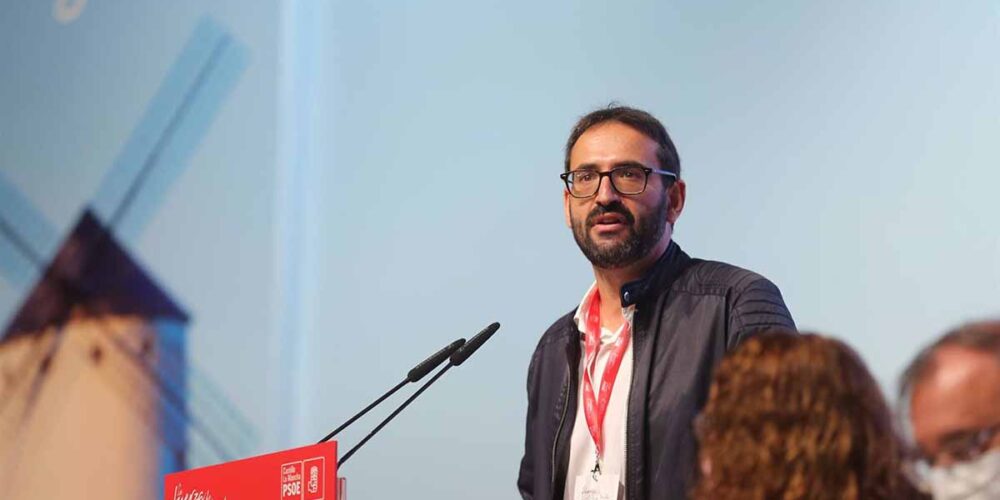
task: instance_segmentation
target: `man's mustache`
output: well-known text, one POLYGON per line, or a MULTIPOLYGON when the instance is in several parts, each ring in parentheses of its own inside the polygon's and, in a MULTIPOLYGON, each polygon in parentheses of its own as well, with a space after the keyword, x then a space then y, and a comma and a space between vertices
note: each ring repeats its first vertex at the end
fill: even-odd
POLYGON ((635 219, 629 210, 618 200, 607 205, 597 205, 588 215, 586 219, 586 227, 592 227, 595 223, 595 219, 600 216, 613 213, 621 215, 629 226, 634 223, 635 219))

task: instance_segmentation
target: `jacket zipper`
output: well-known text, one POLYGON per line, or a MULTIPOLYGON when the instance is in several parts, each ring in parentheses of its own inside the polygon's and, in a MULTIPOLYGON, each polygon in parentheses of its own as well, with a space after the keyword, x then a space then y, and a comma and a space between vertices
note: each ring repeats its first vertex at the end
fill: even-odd
MULTIPOLYGON (((633 333, 632 354, 633 358, 632 363, 632 370, 630 376, 630 385, 629 396, 626 403, 626 434, 624 446, 625 459, 624 470, 624 483, 626 487, 626 493, 625 498, 635 498, 632 486, 629 481, 630 476, 629 443, 631 434, 630 430, 633 417, 633 413, 630 408, 633 396, 634 385, 638 354, 637 342, 634 341, 638 336, 633 333)), ((633 325, 636 323, 634 315, 633 317, 633 325)))
MULTIPOLYGON (((565 495, 556 496, 555 485, 556 487, 556 456, 562 430, 568 409, 569 404, 568 393, 571 384, 568 379, 563 391, 565 404, 562 412, 554 439, 552 450, 551 483, 550 490, 554 498, 560 498, 565 495)), ((573 373, 571 369, 569 373, 573 373)))

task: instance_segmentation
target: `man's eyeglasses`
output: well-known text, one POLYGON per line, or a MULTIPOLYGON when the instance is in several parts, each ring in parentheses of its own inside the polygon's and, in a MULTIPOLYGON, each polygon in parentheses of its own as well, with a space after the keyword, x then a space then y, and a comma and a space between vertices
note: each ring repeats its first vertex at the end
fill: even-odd
POLYGON ((987 427, 959 432, 943 439, 938 451, 932 456, 922 452, 918 449, 912 451, 911 457, 907 462, 907 466, 903 469, 911 478, 916 485, 925 491, 929 491, 928 475, 931 468, 942 463, 958 463, 972 461, 989 450, 996 437, 1000 432, 1000 422, 987 427))
POLYGON ((937 453, 933 457, 921 456, 922 460, 932 466, 946 459, 951 462, 965 462, 976 458, 987 450, 994 439, 1000 432, 1000 423, 983 428, 959 432, 953 434, 943 439, 937 453))
POLYGON ((567 191, 575 198, 588 198, 596 195, 600 187, 601 180, 605 177, 609 177, 612 187, 621 195, 634 195, 641 194, 645 189, 648 183, 649 174, 653 173, 669 177, 673 181, 677 179, 677 175, 673 172, 636 165, 626 165, 613 168, 605 173, 592 169, 580 169, 564 173, 559 176, 565 182, 567 191))

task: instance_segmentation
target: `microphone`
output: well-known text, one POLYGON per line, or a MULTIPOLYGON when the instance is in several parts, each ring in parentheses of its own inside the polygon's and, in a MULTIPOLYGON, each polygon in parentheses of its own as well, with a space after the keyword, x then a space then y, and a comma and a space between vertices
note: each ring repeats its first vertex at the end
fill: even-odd
POLYGON ((404 379, 391 389, 348 420, 332 431, 320 440, 317 444, 325 442, 331 439, 337 434, 396 392, 408 383, 417 382, 447 359, 448 359, 462 347, 466 344, 466 339, 460 338, 436 352, 426 359, 421 362, 409 371, 404 379))
POLYGON ((475 336, 467 343, 454 352, 450 357, 450 365, 459 366, 486 342, 501 327, 497 321, 488 326, 475 336))
POLYGON ((358 443, 340 458, 337 464, 338 468, 344 464, 355 452, 383 428, 431 385, 453 366, 459 366, 486 342, 500 327, 499 322, 494 322, 485 328, 469 341, 455 350, 450 356, 449 363, 435 374, 430 380, 423 385, 401 405, 395 410, 358 443))

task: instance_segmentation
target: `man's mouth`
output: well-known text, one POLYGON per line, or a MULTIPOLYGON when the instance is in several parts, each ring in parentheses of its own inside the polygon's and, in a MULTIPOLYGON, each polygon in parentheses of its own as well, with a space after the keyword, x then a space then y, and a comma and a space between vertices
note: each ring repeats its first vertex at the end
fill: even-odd
POLYGON ((628 220, 624 215, 616 213, 606 213, 593 218, 591 225, 591 227, 600 231, 615 231, 627 228, 628 220))

